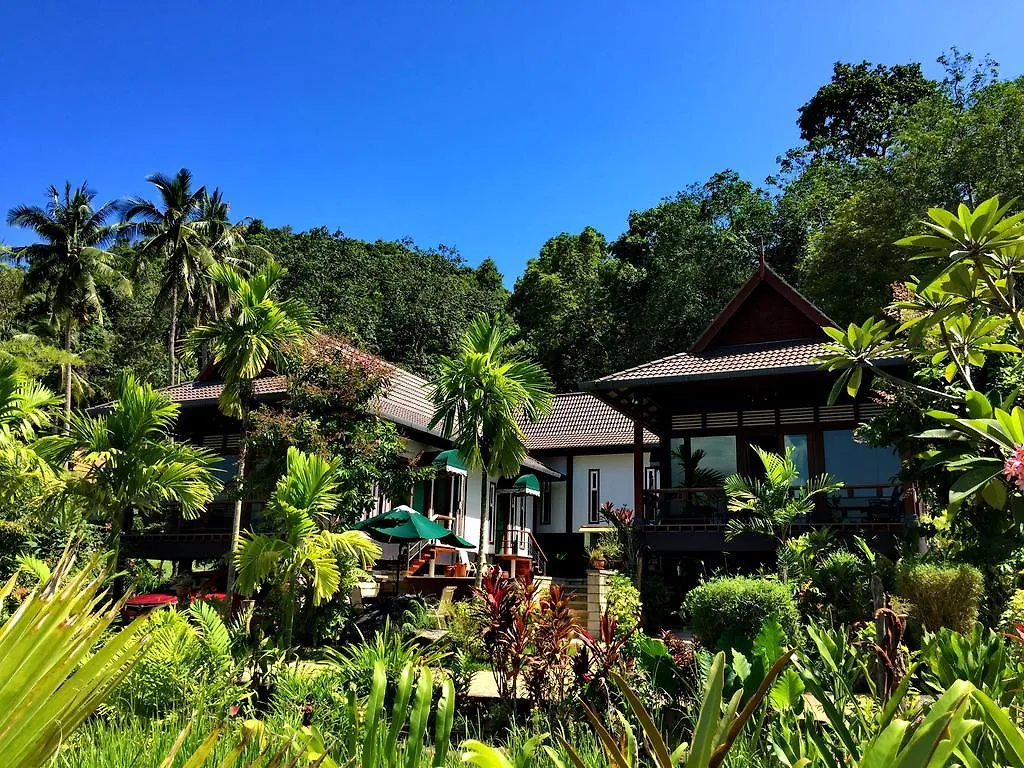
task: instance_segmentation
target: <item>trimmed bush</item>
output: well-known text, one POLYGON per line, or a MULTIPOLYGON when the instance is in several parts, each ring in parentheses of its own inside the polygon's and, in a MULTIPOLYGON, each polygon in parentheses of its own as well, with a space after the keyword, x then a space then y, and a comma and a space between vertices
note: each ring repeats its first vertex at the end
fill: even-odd
POLYGON ((842 624, 851 624, 856 621, 870 618, 872 611, 871 584, 871 573, 867 564, 858 554, 844 550, 836 550, 825 556, 812 574, 812 584, 822 597, 824 611, 832 613, 835 620, 842 624))
POLYGON ((684 601, 683 610, 690 619, 694 633, 705 647, 714 649, 751 644, 766 618, 774 617, 782 627, 789 643, 795 643, 798 637, 799 615, 790 590, 785 584, 773 580, 737 576, 713 579, 690 591, 684 601))
POLYGON ((934 632, 944 627, 963 633, 971 631, 977 619, 979 607, 983 594, 983 577, 978 569, 970 565, 919 561, 910 561, 902 567, 898 582, 898 594, 915 605, 915 616, 927 630, 934 632))

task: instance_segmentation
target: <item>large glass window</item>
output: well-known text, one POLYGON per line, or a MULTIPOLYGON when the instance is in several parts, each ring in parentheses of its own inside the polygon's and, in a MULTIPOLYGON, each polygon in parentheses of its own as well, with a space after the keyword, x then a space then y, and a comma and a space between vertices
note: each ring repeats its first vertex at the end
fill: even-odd
POLYGON ((824 453, 826 470, 848 485, 880 486, 893 484, 895 476, 899 473, 900 461, 893 448, 876 448, 854 441, 852 430, 830 430, 824 432, 824 453))
POLYGON ((799 477, 793 481, 792 485, 803 485, 809 479, 808 455, 807 434, 792 434, 784 436, 784 447, 787 452, 792 447, 792 459, 796 465, 799 471, 799 477))
MULTIPOLYGON (((689 438, 691 456, 698 450, 703 452, 703 456, 697 465, 696 470, 708 469, 718 471, 726 477, 737 472, 737 463, 736 438, 733 434, 719 436, 697 436, 689 438)), ((671 440, 672 455, 672 487, 681 487, 687 484, 679 452, 686 450, 684 439, 679 438, 671 440)), ((698 485, 704 485, 702 480, 698 485)), ((689 485, 695 485, 691 481, 689 485)))

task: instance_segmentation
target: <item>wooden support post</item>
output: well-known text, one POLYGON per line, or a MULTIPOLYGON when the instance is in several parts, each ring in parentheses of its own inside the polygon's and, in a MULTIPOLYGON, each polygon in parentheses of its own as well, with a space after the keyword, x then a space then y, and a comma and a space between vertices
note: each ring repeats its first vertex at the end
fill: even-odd
POLYGON ((644 519, 644 429, 642 413, 638 407, 634 421, 633 454, 633 485, 634 515, 637 520, 644 519))
POLYGON ((567 457, 567 461, 565 477, 566 488, 565 489, 565 534, 571 534, 574 532, 573 509, 574 501, 573 497, 574 481, 574 465, 575 459, 574 455, 570 453, 567 457))

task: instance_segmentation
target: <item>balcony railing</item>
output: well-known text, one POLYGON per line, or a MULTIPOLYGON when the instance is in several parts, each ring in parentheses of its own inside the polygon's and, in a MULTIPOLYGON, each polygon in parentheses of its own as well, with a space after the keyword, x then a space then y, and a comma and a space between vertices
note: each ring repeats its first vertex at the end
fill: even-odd
MULTIPOLYGON (((873 524, 901 525, 906 521, 907 510, 913 507, 913 500, 907 500, 903 486, 881 484, 877 485, 848 485, 830 495, 818 497, 813 511, 808 517, 795 520, 794 526, 822 527, 827 526, 849 527, 866 526, 873 524)), ((723 528, 735 514, 727 509, 727 497, 723 488, 715 487, 650 489, 645 492, 644 525, 692 526, 707 529, 723 528)))

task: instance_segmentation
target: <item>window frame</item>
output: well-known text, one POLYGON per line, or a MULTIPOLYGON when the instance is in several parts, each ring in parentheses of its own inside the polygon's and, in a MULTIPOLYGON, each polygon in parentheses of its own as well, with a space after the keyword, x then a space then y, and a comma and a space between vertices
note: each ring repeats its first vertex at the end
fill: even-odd
POLYGON ((552 519, 552 485, 550 481, 546 481, 541 484, 540 508, 538 512, 536 524, 539 526, 544 525, 551 525, 552 519))
POLYGON ((588 524, 597 524, 600 520, 600 510, 601 506, 600 497, 600 469, 594 468, 588 469, 588 524))

